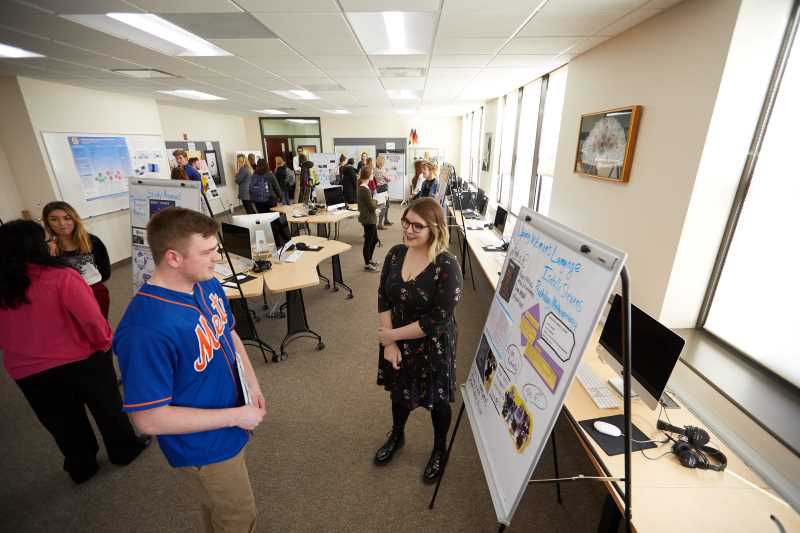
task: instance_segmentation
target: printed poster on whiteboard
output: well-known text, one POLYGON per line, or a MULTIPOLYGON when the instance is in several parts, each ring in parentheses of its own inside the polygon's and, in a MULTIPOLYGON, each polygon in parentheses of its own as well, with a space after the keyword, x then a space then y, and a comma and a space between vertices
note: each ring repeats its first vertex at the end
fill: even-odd
POLYGON ((527 486, 564 402, 565 395, 625 260, 626 254, 569 229, 526 208, 522 208, 513 232, 504 266, 466 383, 462 388, 463 398, 499 522, 508 525, 527 486))
POLYGON ((330 153, 312 153, 308 155, 309 160, 313 162, 320 185, 323 189, 337 182, 338 178, 338 160, 336 154, 330 153))
POLYGON ((78 136, 69 136, 68 140, 74 163, 82 184, 85 200, 90 201, 111 196, 127 194, 128 190, 128 178, 132 177, 131 157, 125 137, 121 136, 100 137, 78 136))

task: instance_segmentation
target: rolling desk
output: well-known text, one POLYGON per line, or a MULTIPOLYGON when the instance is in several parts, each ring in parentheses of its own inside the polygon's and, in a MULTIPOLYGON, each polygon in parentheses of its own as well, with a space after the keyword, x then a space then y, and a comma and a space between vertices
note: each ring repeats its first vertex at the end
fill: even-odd
MULTIPOLYGON (((753 532, 782 533, 769 516, 774 514, 786 531, 800 531, 800 516, 785 502, 731 450, 709 430, 712 445, 725 453, 729 464, 724 472, 683 468, 672 453, 653 461, 645 458, 642 452, 632 452, 631 463, 633 471, 632 522, 634 529, 641 532, 662 531, 670 533, 677 531, 726 532, 753 532)), ((624 477, 624 455, 608 456, 580 426, 578 421, 623 413, 621 408, 599 409, 584 388, 574 379, 565 399, 564 413, 597 472, 600 476, 624 477)), ((466 230, 466 245, 494 290, 498 285, 501 267, 499 257, 505 258, 505 252, 484 252, 479 241, 481 233, 491 230, 466 230)), ((610 529, 616 532, 624 502, 623 498, 624 482, 604 482, 609 493, 598 530, 610 529)), ((662 439, 663 432, 656 429, 658 414, 640 401, 632 401, 631 421, 652 439, 662 439)), ((615 377, 613 370, 600 361, 595 349, 600 333, 599 329, 594 332, 581 363, 589 366, 601 381, 615 377)), ((673 425, 705 427, 687 408, 664 410, 673 425)), ((644 452, 652 459, 671 449, 670 443, 644 452)))
MULTIPOLYGON (((324 210, 318 210, 315 215, 308 215, 306 205, 297 203, 299 204, 282 205, 272 208, 272 211, 281 213, 285 215, 288 222, 295 225, 295 229, 299 226, 303 225, 308 228, 308 224, 316 224, 318 236, 328 238, 331 234, 329 227, 333 224, 334 228, 332 239, 338 239, 339 233, 339 224, 342 220, 358 217, 357 205, 353 204, 347 205, 348 209, 341 209, 331 213, 324 210), (305 216, 297 217, 293 216, 293 212, 303 212, 305 216)), ((293 230, 292 234, 296 236, 297 232, 293 230)))

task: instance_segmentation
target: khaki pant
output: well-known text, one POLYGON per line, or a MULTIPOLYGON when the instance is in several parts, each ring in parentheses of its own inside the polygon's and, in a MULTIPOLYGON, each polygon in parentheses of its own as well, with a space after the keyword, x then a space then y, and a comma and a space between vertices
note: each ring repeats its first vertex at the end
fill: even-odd
POLYGON ((182 481, 190 488, 192 497, 201 504, 203 531, 210 533, 234 533, 255 532, 256 508, 243 450, 239 454, 225 461, 200 467, 184 467, 176 469, 182 481))

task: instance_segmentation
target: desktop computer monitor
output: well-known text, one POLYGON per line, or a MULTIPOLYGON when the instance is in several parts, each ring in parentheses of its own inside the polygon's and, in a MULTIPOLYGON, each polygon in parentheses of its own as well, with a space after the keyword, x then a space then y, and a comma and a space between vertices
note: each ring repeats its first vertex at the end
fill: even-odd
POLYGON ((270 223, 275 245, 277 249, 282 248, 285 244, 291 240, 291 234, 288 222, 284 214, 279 214, 281 215, 270 223))
POLYGON ((476 193, 468 190, 464 190, 457 194, 458 203, 455 207, 461 211, 468 211, 475 210, 475 199, 476 193))
POLYGON ((483 191, 479 189, 477 198, 476 203, 475 210, 482 216, 480 217, 485 217, 488 205, 488 198, 483 192, 483 191))
POLYGON ((248 228, 226 223, 221 223, 222 237, 222 245, 229 254, 234 254, 248 259, 252 259, 250 232, 248 228))
MULTIPOLYGON (((651 409, 656 409, 685 343, 685 340, 632 304, 631 309, 631 366, 632 388, 651 409)), ((618 372, 622 373, 622 297, 617 294, 614 299, 599 340, 598 353, 601 360, 618 372)))
POLYGON ((493 227, 502 236, 504 232, 507 216, 507 211, 503 208, 501 206, 497 206, 493 227))
POLYGON ((326 187, 324 190, 324 196, 325 204, 329 211, 346 208, 346 203, 342 185, 326 187))
POLYGON ((251 241, 255 246, 256 252, 264 252, 271 251, 272 245, 275 241, 271 227, 271 223, 279 218, 279 213, 273 212, 244 215, 234 215, 232 218, 233 224, 249 229, 251 241))

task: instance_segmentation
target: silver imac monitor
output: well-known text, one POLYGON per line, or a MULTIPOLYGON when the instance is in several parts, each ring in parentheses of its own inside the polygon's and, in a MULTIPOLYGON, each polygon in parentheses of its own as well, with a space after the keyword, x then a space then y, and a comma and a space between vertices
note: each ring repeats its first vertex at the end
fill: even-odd
POLYGON ((272 227, 272 223, 280 218, 280 214, 275 212, 244 215, 234 215, 232 218, 233 224, 250 230, 251 244, 255 251, 261 253, 274 250, 275 245, 275 241, 272 227))
MULTIPOLYGON (((644 403, 652 409, 656 409, 685 343, 684 339, 632 304, 631 309, 631 363, 632 393, 637 393, 644 403)), ((597 349, 600 359, 622 375, 622 297, 616 293, 604 326, 597 349)), ((611 384, 618 392, 622 388, 611 380, 611 384)))
POLYGON ((339 209, 343 209, 347 206, 343 192, 343 188, 340 184, 336 186, 332 186, 324 188, 324 199, 328 211, 334 211, 339 209))

